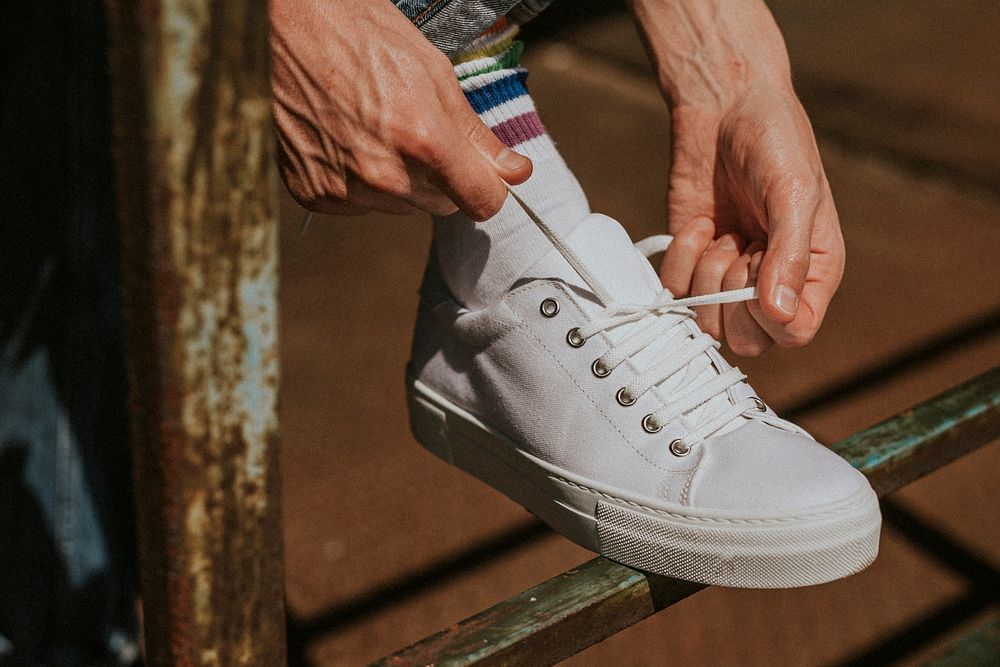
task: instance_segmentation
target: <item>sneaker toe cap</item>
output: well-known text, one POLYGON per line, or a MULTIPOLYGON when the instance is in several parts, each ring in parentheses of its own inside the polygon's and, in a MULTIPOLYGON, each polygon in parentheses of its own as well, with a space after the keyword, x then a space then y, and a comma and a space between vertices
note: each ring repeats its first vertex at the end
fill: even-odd
POLYGON ((764 516, 807 511, 850 499, 869 486, 865 477, 832 451, 812 439, 753 420, 735 430, 704 442, 703 457, 692 483, 688 499, 690 506, 733 511, 764 516))

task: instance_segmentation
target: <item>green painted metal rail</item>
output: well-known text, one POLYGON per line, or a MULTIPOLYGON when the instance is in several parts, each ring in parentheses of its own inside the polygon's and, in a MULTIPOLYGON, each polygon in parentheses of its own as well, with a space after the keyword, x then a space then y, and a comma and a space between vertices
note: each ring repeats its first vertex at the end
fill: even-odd
POLYGON ((950 646, 940 655, 926 663, 927 667, 960 667, 995 666, 1000 655, 1000 618, 995 618, 974 629, 966 635, 960 638, 950 646))
MULTIPOLYGON (((486 610, 375 663, 379 665, 466 665, 470 664, 539 665, 555 663, 699 591, 704 586, 638 571, 598 557, 506 600, 486 610)), ((833 445, 835 451, 868 476, 880 497, 886 495, 974 449, 1000 437, 1000 366, 916 407, 833 445)))

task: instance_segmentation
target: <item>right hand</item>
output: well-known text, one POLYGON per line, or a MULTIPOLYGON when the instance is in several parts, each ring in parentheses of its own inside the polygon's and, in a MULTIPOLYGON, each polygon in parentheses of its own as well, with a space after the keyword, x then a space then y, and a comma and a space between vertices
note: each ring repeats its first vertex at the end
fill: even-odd
POLYGON ((406 215, 416 209, 447 216, 459 209, 475 220, 484 220, 499 212, 507 194, 504 183, 519 184, 531 176, 531 160, 508 149, 476 115, 461 92, 450 62, 389 0, 270 0, 269 5, 273 110, 278 133, 280 175, 297 203, 312 211, 351 215, 375 210, 406 215))

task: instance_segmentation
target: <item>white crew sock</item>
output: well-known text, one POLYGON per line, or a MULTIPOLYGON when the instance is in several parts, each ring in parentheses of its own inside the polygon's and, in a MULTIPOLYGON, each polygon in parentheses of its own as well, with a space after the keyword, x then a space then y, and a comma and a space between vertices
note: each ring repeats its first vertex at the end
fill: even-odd
MULTIPOLYGON (((478 115, 506 145, 533 160, 532 178, 514 189, 548 224, 565 237, 590 213, 588 202, 576 179, 563 160, 541 123, 525 85, 526 71, 517 65, 522 45, 512 40, 518 28, 511 25, 499 25, 486 33, 457 56, 455 69, 464 93, 478 115)), ((508 197, 501 211, 487 221, 477 223, 460 213, 434 218, 434 243, 442 275, 453 296, 469 309, 485 307, 500 298, 520 276, 550 249, 550 244, 513 199, 508 197)))

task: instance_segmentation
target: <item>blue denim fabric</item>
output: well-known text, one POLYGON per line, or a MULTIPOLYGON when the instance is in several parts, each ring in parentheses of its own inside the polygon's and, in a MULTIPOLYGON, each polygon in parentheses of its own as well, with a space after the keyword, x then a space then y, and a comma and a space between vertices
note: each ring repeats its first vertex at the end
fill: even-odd
POLYGON ((424 34, 430 41, 451 58, 466 45, 501 17, 509 14, 520 23, 529 19, 546 7, 553 0, 394 0, 396 5, 424 34))
POLYGON ((135 554, 118 261, 119 238, 115 221, 104 15, 102 0, 56 0, 48 3, 0 4, 0 25, 5 25, 5 58, 0 61, 4 113, 0 115, 0 344, 0 664, 51 665, 125 664, 136 656, 135 554))

